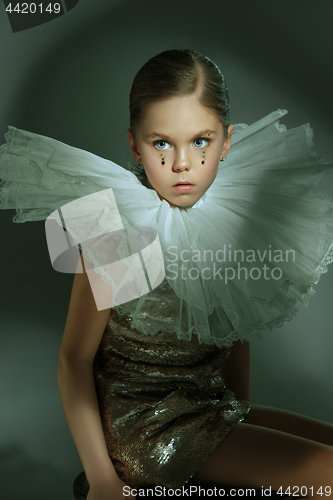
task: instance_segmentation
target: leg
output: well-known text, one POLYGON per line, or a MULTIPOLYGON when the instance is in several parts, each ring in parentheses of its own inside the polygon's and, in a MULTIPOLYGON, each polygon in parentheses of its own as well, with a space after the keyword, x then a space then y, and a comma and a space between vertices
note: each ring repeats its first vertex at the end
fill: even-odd
POLYGON ((245 420, 246 423, 257 425, 268 428, 284 432, 325 444, 333 446, 333 425, 308 417, 292 412, 264 406, 255 405, 251 405, 251 411, 249 416, 245 420))
POLYGON ((201 467, 194 477, 195 480, 240 487, 261 489, 261 487, 277 490, 281 487, 285 491, 290 485, 291 493, 297 495, 297 491, 292 487, 307 487, 307 497, 322 498, 332 498, 333 486, 333 448, 329 446, 281 432, 245 423, 239 423, 235 427, 201 467), (325 495, 325 487, 331 488, 326 490, 329 494, 325 495), (322 487, 322 494, 318 493, 322 487))

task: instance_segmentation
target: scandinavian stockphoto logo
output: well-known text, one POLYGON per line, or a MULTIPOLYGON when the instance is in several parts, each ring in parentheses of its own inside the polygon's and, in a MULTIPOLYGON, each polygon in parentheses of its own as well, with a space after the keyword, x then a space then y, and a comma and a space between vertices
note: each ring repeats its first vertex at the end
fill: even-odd
POLYGON ((49 253, 52 265, 56 271, 66 273, 83 273, 80 256, 79 246, 81 247, 85 270, 89 280, 97 309, 102 310, 120 305, 143 296, 161 284, 165 277, 163 255, 157 231, 150 227, 134 226, 124 228, 112 188, 82 197, 63 206, 49 215, 45 222, 46 235, 49 253))
POLYGON ((65 14, 74 8, 79 2, 79 0, 60 0, 57 2, 51 2, 48 0, 43 0, 23 2, 12 2, 4 0, 5 7, 13 33, 14 33, 29 29, 53 20, 65 14))
POLYGON ((283 271, 279 264, 280 263, 296 262, 296 254, 295 250, 289 249, 280 250, 269 244, 267 248, 256 249, 252 248, 245 249, 235 248, 230 244, 224 244, 222 247, 214 251, 211 249, 179 249, 175 246, 169 246, 166 251, 165 259, 166 271, 166 279, 171 280, 200 280, 200 282, 213 280, 221 280, 227 285, 229 281, 268 280, 280 280, 283 275, 283 271))

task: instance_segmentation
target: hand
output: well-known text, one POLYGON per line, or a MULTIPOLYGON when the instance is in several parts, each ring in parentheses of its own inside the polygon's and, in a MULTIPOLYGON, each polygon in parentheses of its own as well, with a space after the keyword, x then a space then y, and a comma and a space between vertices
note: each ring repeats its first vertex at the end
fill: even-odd
MULTIPOLYGON (((128 485, 122 481, 118 478, 113 478, 105 482, 99 482, 101 483, 91 485, 87 496, 87 500, 135 500, 136 497, 133 495, 124 495, 123 488, 128 485)), ((129 486, 127 490, 128 491, 129 486)))

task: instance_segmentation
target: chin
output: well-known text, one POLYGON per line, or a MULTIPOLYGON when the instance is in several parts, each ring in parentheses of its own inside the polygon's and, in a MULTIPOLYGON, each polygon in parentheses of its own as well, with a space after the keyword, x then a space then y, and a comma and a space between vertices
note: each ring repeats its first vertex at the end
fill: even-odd
POLYGON ((177 199, 175 204, 177 204, 179 206, 184 206, 193 205, 198 200, 189 199, 183 200, 185 199, 179 199, 181 200, 177 199))
POLYGON ((172 200, 165 200, 167 201, 171 204, 180 208, 188 208, 195 204, 198 200, 199 198, 187 197, 183 196, 185 197, 178 197, 172 200))
POLYGON ((161 199, 163 199, 169 203, 170 205, 175 206, 180 208, 184 208, 189 207, 193 205, 199 200, 202 195, 198 196, 198 195, 195 196, 187 194, 180 195, 178 196, 170 195, 167 193, 164 195, 156 191, 161 199))

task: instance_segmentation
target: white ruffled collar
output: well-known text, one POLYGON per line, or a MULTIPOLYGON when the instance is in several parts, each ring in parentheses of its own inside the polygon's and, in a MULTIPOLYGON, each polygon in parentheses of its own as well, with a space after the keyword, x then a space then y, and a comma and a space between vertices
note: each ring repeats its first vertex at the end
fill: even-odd
MULTIPOLYGON (((312 153, 312 132, 308 124, 288 131, 278 121, 287 111, 277 110, 250 126, 235 124, 231 149, 227 161, 220 164, 215 180, 203 196, 190 208, 173 207, 153 190, 145 187, 133 173, 110 161, 52 139, 11 127, 7 135, 7 144, 0 147, 0 208, 16 208, 17 212, 14 222, 44 220, 53 212, 88 195, 104 192, 103 202, 87 210, 90 225, 102 236, 115 230, 111 215, 111 195, 114 196, 124 226, 145 226, 157 230, 166 266, 173 265, 162 285, 136 301, 118 306, 133 315, 133 325, 145 333, 154 334, 161 329, 177 333, 179 338, 189 339, 194 332, 201 342, 226 345, 236 338, 248 340, 288 321, 304 307, 314 292, 312 288, 333 258, 333 198, 333 166, 318 160, 312 153), (274 261, 273 257, 289 250, 295 250, 296 260, 274 261), (239 277, 229 279, 239 264, 242 269, 239 277), (245 254, 235 257, 228 251, 240 250, 245 254), (281 275, 270 276, 273 268, 281 269, 281 275), (264 265, 269 276, 264 276, 264 265), (247 258, 252 253, 255 260, 247 258)), ((107 245, 94 263, 106 262, 110 253, 107 245)), ((86 240, 78 238, 73 240, 78 243, 86 240)), ((88 224, 83 216, 83 226, 88 224)))

